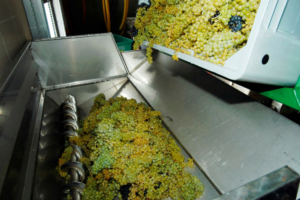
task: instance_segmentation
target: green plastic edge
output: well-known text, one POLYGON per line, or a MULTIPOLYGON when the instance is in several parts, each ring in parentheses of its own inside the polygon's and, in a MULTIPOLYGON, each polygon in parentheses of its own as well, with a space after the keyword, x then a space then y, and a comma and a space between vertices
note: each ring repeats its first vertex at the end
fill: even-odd
POLYGON ((286 88, 286 87, 278 89, 265 92, 261 93, 263 95, 269 98, 279 102, 283 104, 293 108, 299 111, 300 111, 300 78, 299 78, 294 88, 286 88))

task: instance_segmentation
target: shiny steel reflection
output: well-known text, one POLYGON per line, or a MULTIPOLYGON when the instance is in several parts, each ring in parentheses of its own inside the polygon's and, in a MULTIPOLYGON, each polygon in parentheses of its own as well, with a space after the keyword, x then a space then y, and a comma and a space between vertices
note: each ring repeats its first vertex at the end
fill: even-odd
MULTIPOLYGON (((57 90, 49 91, 46 94, 44 116, 49 116, 52 120, 47 120, 49 125, 45 124, 43 127, 48 129, 55 129, 55 117, 54 113, 57 113, 57 110, 67 95, 72 94, 77 100, 78 115, 80 120, 88 116, 94 101, 94 98, 100 93, 104 93, 107 99, 114 97, 123 96, 129 98, 133 98, 137 100, 137 102, 146 102, 145 100, 130 82, 126 79, 116 79, 114 80, 95 84, 85 85, 74 87, 57 90)), ((34 199, 41 199, 38 197, 43 196, 44 200, 52 199, 47 196, 47 195, 51 194, 60 197, 59 189, 62 187, 64 180, 58 176, 55 168, 57 165, 59 154, 63 150, 57 147, 60 145, 54 145, 58 140, 56 136, 50 138, 49 142, 44 149, 40 149, 38 155, 45 155, 38 161, 37 172, 39 174, 43 174, 47 179, 36 179, 35 188, 38 191, 34 199), (54 175, 56 179, 51 179, 54 175), (52 146, 50 141, 52 141, 52 146)), ((205 186, 205 191, 203 197, 200 199, 210 199, 218 197, 220 195, 205 177, 198 167, 193 168, 188 170, 188 171, 199 178, 205 186)), ((182 153, 186 158, 190 158, 188 154, 182 149, 182 153)))
MULTIPOLYGON (((251 200, 255 200, 260 198, 290 183, 295 182, 297 186, 298 184, 299 186, 300 175, 295 172, 289 168, 288 167, 284 167, 282 168, 277 170, 271 173, 257 179, 249 183, 231 191, 226 193, 223 195, 219 197, 214 199, 215 200, 229 200, 236 199, 251 200)), ((289 198, 282 198, 285 199, 291 199, 289 198)), ((278 199, 280 198, 278 195, 278 199)))
POLYGON ((202 70, 182 61, 174 62, 170 56, 157 52, 153 56, 154 62, 150 65, 147 61, 130 76, 130 80, 146 99, 153 108, 162 112, 164 121, 181 143, 210 179, 222 193, 230 191, 279 168, 288 165, 300 173, 300 163, 298 159, 300 155, 300 151, 296 150, 300 148, 300 129, 298 125, 264 106, 217 79, 202 70))
POLYGON ((122 55, 126 63, 126 67, 127 66, 130 73, 132 73, 137 69, 143 64, 147 61, 146 52, 144 51, 126 51, 128 52, 123 52, 122 55))
POLYGON ((61 39, 40 41, 36 41, 32 43, 32 54, 34 58, 39 65, 39 75, 41 80, 46 86, 50 86, 93 79, 102 78, 113 76, 123 75, 127 73, 125 63, 121 57, 111 33, 101 34, 92 36, 80 37, 69 37, 61 39))

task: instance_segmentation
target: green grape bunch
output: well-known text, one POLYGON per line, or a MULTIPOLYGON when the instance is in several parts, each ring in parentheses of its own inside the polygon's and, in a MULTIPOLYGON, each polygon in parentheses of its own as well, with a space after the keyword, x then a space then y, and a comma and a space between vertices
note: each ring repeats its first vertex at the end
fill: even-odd
MULTIPOLYGON (((117 197, 124 200, 152 200, 168 198, 183 200, 193 200, 200 197, 204 191, 204 187, 200 180, 195 176, 188 173, 185 169, 193 167, 193 160, 188 158, 187 163, 181 153, 181 149, 171 135, 162 125, 160 112, 154 111, 144 103, 138 103, 133 99, 127 99, 123 97, 112 98, 107 101, 104 95, 100 94, 95 99, 89 116, 81 124, 79 133, 81 137, 70 137, 69 143, 75 144, 81 147, 85 153, 81 161, 86 166, 89 171, 89 175, 86 181, 86 187, 82 195, 82 199, 111 200, 117 197)), ((58 171, 63 178, 67 179, 67 174, 60 171, 60 166, 70 160, 70 156, 73 149, 71 147, 66 149, 59 160, 58 171)))
MULTIPOLYGON (((197 58, 217 64, 224 65, 226 60, 246 45, 249 36, 260 4, 260 0, 151 0, 151 7, 146 10, 145 8, 139 8, 136 17, 135 26, 138 30, 138 34, 134 39, 135 42, 134 47, 135 51, 144 41, 148 41, 149 45, 147 49, 147 56, 149 63, 153 63, 152 56, 152 52, 151 48, 155 44, 167 47, 175 50, 175 55, 177 52, 189 54, 193 51, 193 56, 197 58)), ((177 54, 172 58, 178 60, 177 54)))

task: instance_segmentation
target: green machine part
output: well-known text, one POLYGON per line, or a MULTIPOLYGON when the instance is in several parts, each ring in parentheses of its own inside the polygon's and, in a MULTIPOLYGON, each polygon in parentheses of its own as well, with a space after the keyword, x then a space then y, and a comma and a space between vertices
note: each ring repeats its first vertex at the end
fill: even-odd
POLYGON ((263 95, 269 98, 279 102, 281 103, 297 110, 300 111, 300 76, 294 88, 288 88, 286 87, 278 89, 265 92, 261 93, 263 95))

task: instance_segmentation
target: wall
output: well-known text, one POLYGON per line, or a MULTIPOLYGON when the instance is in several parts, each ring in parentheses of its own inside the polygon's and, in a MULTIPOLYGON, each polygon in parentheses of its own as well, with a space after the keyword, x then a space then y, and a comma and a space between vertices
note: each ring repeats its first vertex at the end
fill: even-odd
POLYGON ((17 54, 27 41, 31 40, 31 35, 23 5, 22 0, 0 0, 0 88, 1 88, 6 79, 12 70, 13 66, 12 62, 16 59, 17 54))

